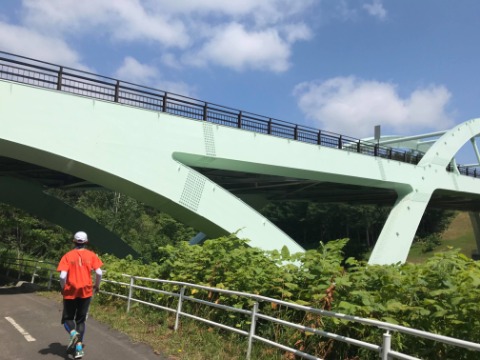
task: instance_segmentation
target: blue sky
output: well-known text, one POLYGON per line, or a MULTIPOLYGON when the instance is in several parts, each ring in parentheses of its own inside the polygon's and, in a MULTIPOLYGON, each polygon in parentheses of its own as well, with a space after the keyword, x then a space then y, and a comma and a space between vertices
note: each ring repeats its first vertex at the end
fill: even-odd
POLYGON ((169 91, 226 106, 359 138, 373 136, 373 126, 381 124, 383 134, 412 135, 447 129, 458 123, 480 116, 480 82, 479 70, 480 48, 480 1, 475 0, 148 0, 2 0, 0 4, 0 50, 35 58, 169 91))

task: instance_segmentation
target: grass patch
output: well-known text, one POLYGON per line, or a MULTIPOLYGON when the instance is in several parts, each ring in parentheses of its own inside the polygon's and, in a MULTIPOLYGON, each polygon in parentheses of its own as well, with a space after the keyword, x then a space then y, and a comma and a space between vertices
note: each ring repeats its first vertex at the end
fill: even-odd
MULTIPOLYGON (((181 325, 177 332, 174 331, 175 316, 162 310, 158 310, 141 304, 134 304, 129 313, 126 313, 126 301, 102 301, 102 294, 100 298, 92 302, 90 313, 92 317, 116 330, 126 334, 132 341, 144 343, 150 345, 155 353, 167 356, 172 360, 204 360, 208 359, 217 360, 229 359, 234 360, 245 360, 247 350, 247 341, 245 337, 192 320, 184 318, 181 319, 181 325)), ((251 358, 261 360, 265 359, 278 360, 285 359, 280 352, 273 348, 259 343, 254 343, 251 358)))
POLYGON ((421 245, 417 243, 413 244, 410 250, 407 260, 409 262, 416 263, 420 263, 431 257, 436 253, 440 253, 452 248, 459 249, 461 253, 465 254, 466 256, 471 257, 473 252, 477 250, 476 243, 474 237, 473 230, 468 213, 466 212, 459 212, 454 218, 445 232, 441 236, 441 244, 431 251, 426 253, 422 251, 421 245))

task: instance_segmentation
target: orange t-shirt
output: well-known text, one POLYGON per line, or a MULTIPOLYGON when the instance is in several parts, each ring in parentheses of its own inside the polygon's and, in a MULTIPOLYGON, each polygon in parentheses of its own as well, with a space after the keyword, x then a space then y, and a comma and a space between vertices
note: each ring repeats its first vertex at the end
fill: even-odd
POLYGON ((87 298, 93 296, 93 289, 91 272, 101 267, 103 263, 94 252, 86 249, 73 249, 64 255, 60 261, 56 271, 67 271, 67 277, 63 291, 63 295, 64 299, 87 298))

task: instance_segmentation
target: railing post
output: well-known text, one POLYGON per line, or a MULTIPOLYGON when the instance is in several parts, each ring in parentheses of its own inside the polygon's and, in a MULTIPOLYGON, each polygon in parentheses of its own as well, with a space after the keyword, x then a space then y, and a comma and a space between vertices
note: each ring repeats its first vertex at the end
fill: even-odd
POLYGON ((237 126, 237 127, 241 129, 242 127, 242 111, 240 111, 238 115, 237 126))
POLYGON ((391 359, 389 355, 389 354, 391 350, 391 336, 388 330, 387 331, 387 332, 383 334, 383 344, 381 350, 381 360, 389 360, 391 359))
POLYGON ((205 102, 203 108, 203 121, 207 121, 208 119, 208 103, 205 102))
POLYGON ((134 282, 135 279, 132 275, 130 279, 129 292, 127 302, 127 314, 130 310, 131 300, 132 298, 134 282))
POLYGON ((357 153, 360 153, 361 151, 361 140, 358 140, 357 145, 357 153))
POLYGON ((120 86, 120 82, 118 79, 115 86, 114 101, 115 102, 119 102, 119 94, 120 86))
POLYGON ((182 307, 183 299, 186 288, 187 287, 183 286, 180 291, 176 314, 174 329, 175 333, 178 329, 180 320, 180 316, 182 309, 182 307))
POLYGON ((167 112, 167 102, 168 94, 166 91, 163 97, 162 108, 162 112, 167 112))
POLYGON ((294 140, 298 140, 298 125, 295 125, 294 130, 294 140))
POLYGON ((317 144, 320 145, 321 145, 321 130, 319 130, 317 136, 317 144))
POLYGON ((379 150, 379 146, 380 145, 376 144, 374 146, 374 156, 378 156, 379 150))
POLYGON ((255 335, 256 327, 256 321, 258 310, 259 305, 258 302, 255 302, 252 310, 251 325, 250 330, 248 338, 248 346, 246 358, 248 360, 250 360, 253 343, 253 336, 255 335))
POLYGON ((340 135, 338 139, 338 149, 342 149, 342 135, 340 135))
POLYGON ((57 78, 57 90, 61 90, 62 86, 63 71, 63 67, 60 67, 57 78))
POLYGON ((268 122, 267 134, 271 134, 272 132, 272 119, 270 118, 268 122))

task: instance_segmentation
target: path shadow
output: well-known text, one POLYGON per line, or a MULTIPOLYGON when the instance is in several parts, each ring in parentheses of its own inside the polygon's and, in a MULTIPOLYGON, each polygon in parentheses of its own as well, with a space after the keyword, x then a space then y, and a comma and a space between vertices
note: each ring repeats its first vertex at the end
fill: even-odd
POLYGON ((69 355, 66 352, 66 347, 65 345, 58 342, 53 343, 49 344, 48 348, 45 348, 38 351, 42 355, 46 355, 51 354, 56 355, 59 357, 63 359, 70 359, 69 355))

